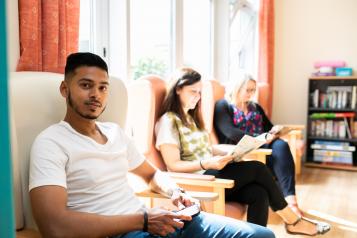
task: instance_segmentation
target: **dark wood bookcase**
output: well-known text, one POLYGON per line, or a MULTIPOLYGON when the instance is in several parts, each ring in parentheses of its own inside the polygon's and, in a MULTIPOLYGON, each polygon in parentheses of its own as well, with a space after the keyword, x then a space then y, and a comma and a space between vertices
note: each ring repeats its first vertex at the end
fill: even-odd
MULTIPOLYGON (((342 77, 334 76, 327 77, 313 77, 309 78, 308 95, 307 125, 306 136, 306 162, 304 166, 357 171, 357 121, 357 94, 356 90, 357 86, 357 76, 342 77), (334 161, 327 162, 319 161, 317 153, 322 151, 315 152, 316 148, 311 148, 312 146, 322 146, 315 143, 332 143, 348 145, 342 148, 356 148, 355 151, 350 150, 345 153, 349 154, 352 152, 352 165, 341 163, 334 161), (343 130, 340 132, 338 128, 343 128, 343 124, 346 127, 345 136, 343 136, 343 130), (330 118, 332 114, 337 118, 330 118), (348 126, 350 133, 348 133, 347 126, 348 126), (356 105, 352 106, 352 101, 356 105), (316 118, 317 114, 321 118, 316 118), (325 114, 325 118, 320 116, 325 114), (355 116, 351 116, 354 112, 355 116), (352 89, 349 92, 348 88, 352 89), (332 90, 337 89, 337 91, 332 90), (336 134, 336 132, 341 134, 336 134)), ((331 151, 331 146, 327 149, 325 144, 324 150, 331 151)))

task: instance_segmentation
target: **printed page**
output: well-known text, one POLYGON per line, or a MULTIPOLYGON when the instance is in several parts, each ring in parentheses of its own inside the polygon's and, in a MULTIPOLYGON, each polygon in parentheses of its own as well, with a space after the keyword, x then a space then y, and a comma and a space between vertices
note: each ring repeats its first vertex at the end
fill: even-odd
POLYGON ((235 158, 234 161, 237 162, 241 160, 243 156, 256 149, 257 149, 264 144, 265 144, 268 138, 265 138, 270 134, 266 133, 264 133, 256 137, 248 136, 250 135, 245 135, 238 143, 231 152, 230 154, 234 155, 235 158))

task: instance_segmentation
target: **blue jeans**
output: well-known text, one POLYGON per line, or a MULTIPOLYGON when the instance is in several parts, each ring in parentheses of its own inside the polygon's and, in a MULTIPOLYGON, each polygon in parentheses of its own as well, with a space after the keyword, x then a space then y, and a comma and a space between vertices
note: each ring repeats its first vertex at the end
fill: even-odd
MULTIPOLYGON (((191 222, 185 222, 183 229, 176 229, 176 231, 166 236, 166 238, 200 238, 198 237, 207 238, 271 238, 275 237, 274 233, 267 228, 261 226, 246 222, 241 221, 226 217, 208 213, 201 212, 198 216, 194 217, 191 222)), ((119 235, 114 238, 157 238, 161 236, 152 235, 146 232, 139 231, 135 231, 123 235, 119 235)))
POLYGON ((268 156, 267 165, 271 170, 275 176, 282 191, 285 197, 291 195, 296 195, 295 186, 295 166, 292 154, 289 146, 286 142, 281 139, 277 139, 268 145, 264 145, 260 148, 267 148, 272 149, 272 155, 268 156))

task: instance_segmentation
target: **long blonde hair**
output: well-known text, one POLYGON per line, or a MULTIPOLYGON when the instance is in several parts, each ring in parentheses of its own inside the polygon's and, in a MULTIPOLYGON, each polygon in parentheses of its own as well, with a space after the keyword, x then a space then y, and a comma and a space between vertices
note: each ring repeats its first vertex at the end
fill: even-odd
POLYGON ((227 90, 226 98, 227 100, 235 105, 237 104, 237 96, 241 91, 244 86, 250 81, 253 81, 256 85, 256 80, 250 75, 249 74, 245 74, 241 79, 237 80, 237 81, 232 88, 232 90, 227 90))

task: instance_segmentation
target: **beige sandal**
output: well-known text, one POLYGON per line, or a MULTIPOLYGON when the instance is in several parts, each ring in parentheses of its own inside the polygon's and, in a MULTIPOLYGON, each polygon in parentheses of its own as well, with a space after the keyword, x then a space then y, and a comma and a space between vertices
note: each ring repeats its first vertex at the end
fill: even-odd
POLYGON ((294 223, 290 224, 285 223, 285 227, 286 231, 288 234, 297 235, 303 235, 314 236, 320 234, 324 234, 330 230, 330 225, 327 223, 313 220, 305 218, 306 217, 299 217, 294 223), (303 220, 304 220, 316 225, 316 233, 312 234, 307 233, 303 232, 295 231, 289 231, 288 228, 290 226, 295 226, 300 222, 303 220))

